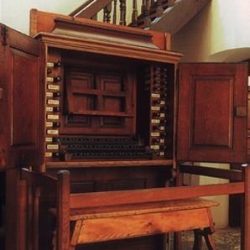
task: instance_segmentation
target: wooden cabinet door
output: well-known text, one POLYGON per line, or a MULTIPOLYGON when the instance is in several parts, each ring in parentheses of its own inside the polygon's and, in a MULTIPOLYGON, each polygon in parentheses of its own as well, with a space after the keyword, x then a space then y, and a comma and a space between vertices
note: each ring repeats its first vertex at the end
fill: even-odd
POLYGON ((211 63, 195 64, 181 64, 179 70, 178 118, 177 125, 177 160, 182 161, 224 162, 246 162, 247 134, 247 64, 219 64, 211 63))
POLYGON ((0 24, 0 111, 0 169, 8 167, 14 167, 24 165, 30 165, 39 164, 38 151, 39 153, 39 131, 41 131, 39 119, 41 97, 39 94, 39 88, 41 72, 40 71, 40 55, 41 47, 38 41, 5 26, 0 24))

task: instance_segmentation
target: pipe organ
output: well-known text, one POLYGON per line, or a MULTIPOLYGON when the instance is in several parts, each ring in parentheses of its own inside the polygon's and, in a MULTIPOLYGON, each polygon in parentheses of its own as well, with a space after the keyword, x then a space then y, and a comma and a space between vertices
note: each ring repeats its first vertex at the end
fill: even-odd
MULTIPOLYGON (((70 171, 72 193, 79 193, 118 190, 129 190, 166 187, 172 183, 172 171, 177 161, 198 161, 240 163, 247 161, 247 138, 246 129, 247 107, 247 85, 242 84, 247 73, 245 65, 184 64, 180 66, 179 85, 175 84, 176 68, 182 54, 170 51, 169 34, 117 26, 79 18, 75 18, 32 10, 31 15, 31 37, 20 33, 0 24, 0 177, 2 186, 5 190, 0 193, 1 210, 12 211, 6 217, 5 245, 10 249, 27 249, 25 229, 26 223, 21 215, 26 213, 24 202, 26 187, 19 177, 19 169, 24 166, 54 176, 58 170, 66 169, 70 171), (12 227, 19 233, 12 237, 12 227)), ((117 249, 122 250, 157 250, 164 249, 165 240, 162 234, 152 236, 83 246, 78 249, 99 250, 117 249)), ((39 215, 40 221, 39 249, 51 249, 51 233, 53 225, 48 224, 48 216, 43 212, 50 206, 50 198, 48 193, 39 215)), ((4 223, 0 220, 0 230, 4 223)), ((0 236, 0 245, 3 243, 0 236)))
MULTIPOLYGON (((173 84, 175 65, 180 55, 160 49, 154 43, 152 33, 148 32, 135 31, 129 28, 121 27, 122 31, 115 31, 111 25, 94 28, 92 23, 76 23, 68 19, 56 18, 55 24, 49 38, 46 34, 38 34, 36 38, 44 40, 46 45, 44 99, 45 110, 44 117, 44 159, 45 163, 80 162, 84 162, 96 160, 150 160, 154 161, 172 159, 173 149, 173 112, 174 101, 173 94, 174 88, 173 84), (94 52, 72 46, 63 47, 59 38, 61 34, 69 37, 78 39, 86 34, 79 30, 80 26, 89 36, 88 45, 94 52), (93 40, 102 43, 110 41, 110 45, 102 44, 103 48, 102 52, 94 48, 93 40), (137 48, 148 51, 151 58, 147 58, 142 54, 137 55, 137 48), (115 54, 112 50, 114 41, 121 46, 125 53, 117 48, 115 54), (167 54, 155 60, 158 52, 167 54), (58 46, 49 44, 55 39, 58 46), (110 53, 105 51, 105 46, 109 47, 110 53), (72 36, 69 28, 76 31, 72 36), (119 36, 125 31, 127 37, 119 36), (171 57, 170 63, 165 57, 171 57), (97 32, 100 32, 98 36, 93 35, 97 32)), ((165 46, 166 40, 163 34, 159 35, 161 48, 165 46)), ((72 43, 68 39, 68 44, 72 43)))
MULTIPOLYGON (((45 52, 43 67, 44 80, 41 87, 43 94, 41 115, 43 121, 40 127, 41 142, 41 161, 40 170, 54 175, 60 169, 69 169, 71 173, 71 189, 75 192, 89 192, 157 187, 167 186, 171 179, 173 156, 174 108, 174 84, 175 66, 181 55, 165 49, 169 46, 166 34, 144 31, 126 27, 117 27, 107 24, 102 24, 88 20, 74 19, 41 12, 33 11, 32 18, 37 21, 32 21, 35 38, 43 43, 45 52), (46 17, 52 21, 42 27, 39 20, 46 17)), ((131 243, 135 248, 159 250, 165 238, 161 235, 127 241, 122 241, 122 247, 126 250, 131 243)), ((103 250, 112 247, 104 245, 98 247, 103 250)), ((118 247, 119 242, 113 242, 112 248, 118 247)), ((45 234, 44 244, 48 241, 45 234)), ((44 250, 49 245, 44 245, 44 250)))

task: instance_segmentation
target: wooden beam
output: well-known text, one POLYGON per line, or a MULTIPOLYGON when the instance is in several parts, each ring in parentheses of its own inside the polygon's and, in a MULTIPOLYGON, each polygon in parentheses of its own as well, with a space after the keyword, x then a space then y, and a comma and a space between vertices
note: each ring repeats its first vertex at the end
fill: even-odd
POLYGON ((242 175, 242 171, 236 170, 232 170, 222 169, 207 167, 199 166, 187 165, 184 165, 180 166, 180 172, 182 173, 186 173, 190 174, 207 176, 216 178, 227 179, 233 181, 241 181, 243 177, 242 175))
POLYGON ((46 167, 55 169, 82 168, 104 168, 131 167, 169 167, 170 170, 173 164, 173 160, 126 160, 122 160, 120 161, 103 161, 75 162, 50 162, 46 164, 46 167))

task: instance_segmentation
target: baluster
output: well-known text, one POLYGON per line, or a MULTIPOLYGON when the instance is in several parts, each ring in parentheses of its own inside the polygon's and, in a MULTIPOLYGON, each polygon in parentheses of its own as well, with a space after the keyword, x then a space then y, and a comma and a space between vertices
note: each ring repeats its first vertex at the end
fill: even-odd
POLYGON ((126 25, 126 0, 120 0, 120 25, 126 25))
POLYGON ((155 3, 155 0, 151 0, 150 9, 150 14, 153 13, 155 5, 156 1, 155 3))
POLYGON ((171 1, 173 0, 162 0, 162 6, 164 11, 167 7, 171 6, 171 1))
POLYGON ((150 8, 151 2, 150 4, 151 1, 150 0, 146 0, 146 9, 149 10, 150 8))
POLYGON ((116 24, 117 20, 117 0, 114 0, 113 13, 113 24, 116 24))
POLYGON ((162 4, 163 1, 161 0, 157 0, 156 5, 156 16, 159 17, 161 16, 164 10, 162 4))
POLYGON ((142 12, 144 23, 144 27, 149 27, 151 23, 150 12, 150 0, 143 0, 142 3, 142 12))
POLYGON ((111 17, 112 5, 111 1, 108 5, 106 5, 103 11, 104 11, 103 18, 103 22, 105 22, 110 23, 111 17))
POLYGON ((93 20, 97 20, 97 14, 96 14, 90 18, 93 20))
POLYGON ((142 0, 141 10, 141 14, 144 14, 146 6, 146 0, 142 0))
POLYGON ((135 27, 137 26, 138 10, 137 7, 137 0, 133 0, 133 4, 132 19, 132 26, 135 27))

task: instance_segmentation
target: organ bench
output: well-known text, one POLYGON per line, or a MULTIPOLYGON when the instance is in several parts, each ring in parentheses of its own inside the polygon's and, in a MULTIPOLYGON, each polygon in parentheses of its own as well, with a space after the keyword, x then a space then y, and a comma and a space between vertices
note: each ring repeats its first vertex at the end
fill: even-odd
MULTIPOLYGON (((211 236, 213 232, 213 223, 210 208, 219 204, 216 202, 204 199, 187 198, 180 198, 172 199, 171 192, 178 187, 168 188, 160 188, 129 191, 116 191, 74 194, 70 193, 70 175, 68 171, 59 171, 56 179, 46 174, 36 173, 23 168, 22 173, 22 177, 27 181, 30 192, 28 193, 35 195, 28 201, 34 201, 32 207, 29 211, 38 211, 37 195, 37 188, 40 189, 44 185, 52 191, 57 189, 56 200, 56 208, 51 208, 50 212, 56 216, 57 223, 56 232, 56 245, 55 249, 60 250, 76 249, 78 245, 100 242, 130 238, 188 230, 194 230, 194 244, 193 249, 200 249, 202 237, 204 236, 208 249, 215 249, 211 236), (54 185, 54 189, 50 188, 54 185)), ((34 235, 30 237, 34 244, 32 249, 36 249, 34 235)), ((34 221, 38 222, 38 218, 33 217, 34 221)), ((33 229, 35 229, 36 225, 33 224, 33 229)))

